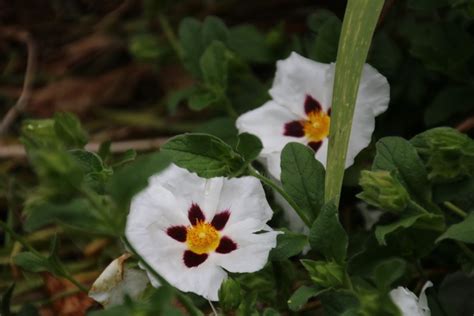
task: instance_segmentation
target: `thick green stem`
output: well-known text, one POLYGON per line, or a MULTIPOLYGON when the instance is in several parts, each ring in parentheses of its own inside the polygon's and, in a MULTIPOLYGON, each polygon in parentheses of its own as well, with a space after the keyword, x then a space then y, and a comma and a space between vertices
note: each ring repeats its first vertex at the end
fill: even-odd
POLYGON ((346 157, 356 100, 362 71, 368 52, 375 27, 384 2, 383 0, 349 0, 347 6, 343 22, 336 63, 335 77, 333 94, 328 156, 325 191, 325 202, 335 200, 338 207, 345 166, 346 157))
POLYGON ((309 219, 307 219, 303 212, 301 210, 291 197, 279 186, 271 180, 268 178, 262 175, 256 170, 251 166, 249 166, 248 170, 250 175, 251 175, 257 178, 267 185, 269 186, 279 193, 290 205, 305 224, 306 226, 310 228, 311 227, 311 223, 309 219))

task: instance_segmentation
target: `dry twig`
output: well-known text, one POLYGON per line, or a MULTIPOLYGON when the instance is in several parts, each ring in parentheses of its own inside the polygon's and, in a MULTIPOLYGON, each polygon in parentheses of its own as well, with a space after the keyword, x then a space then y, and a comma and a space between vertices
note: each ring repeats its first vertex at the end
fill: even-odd
POLYGON ((33 81, 36 70, 36 62, 37 58, 36 53, 36 46, 31 36, 28 32, 11 28, 0 28, 0 36, 10 38, 22 42, 27 46, 28 56, 25 77, 22 92, 17 102, 5 115, 0 124, 0 136, 5 135, 10 127, 14 122, 19 114, 24 110, 30 98, 31 98, 33 81))

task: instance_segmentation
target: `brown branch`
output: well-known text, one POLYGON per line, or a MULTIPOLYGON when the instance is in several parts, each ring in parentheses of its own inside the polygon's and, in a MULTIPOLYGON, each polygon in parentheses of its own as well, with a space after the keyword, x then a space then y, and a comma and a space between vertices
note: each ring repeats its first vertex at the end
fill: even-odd
MULTIPOLYGON (((146 151, 155 150, 165 143, 168 139, 164 137, 159 138, 136 140, 129 140, 125 141, 113 142, 110 149, 112 153, 122 153, 130 149, 133 149, 137 151, 146 151)), ((26 157, 26 153, 24 148, 22 144, 4 145, 0 145, 0 159, 15 158, 22 158, 26 157)), ((97 142, 93 142, 86 145, 85 149, 89 151, 96 152, 98 151, 101 144, 97 142)))
POLYGON ((22 42, 27 46, 27 55, 28 53, 26 70, 23 85, 22 92, 17 102, 5 115, 0 124, 0 136, 5 135, 20 113, 23 112, 31 97, 32 91, 32 86, 36 69, 37 54, 36 53, 36 46, 31 36, 28 32, 14 29, 15 28, 0 28, 0 36, 10 38, 22 42))

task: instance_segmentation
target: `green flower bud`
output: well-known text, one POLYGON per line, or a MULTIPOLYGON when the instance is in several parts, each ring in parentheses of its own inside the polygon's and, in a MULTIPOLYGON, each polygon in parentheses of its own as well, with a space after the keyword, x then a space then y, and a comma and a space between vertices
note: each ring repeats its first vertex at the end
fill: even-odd
POLYGON ((387 171, 368 171, 366 170, 361 172, 361 177, 359 182, 364 191, 357 196, 370 204, 384 210, 395 212, 401 212, 406 208, 410 198, 408 193, 404 187, 397 178, 387 171))
POLYGON ((219 295, 219 301, 220 305, 224 311, 230 311, 236 309, 240 304, 242 298, 241 294, 241 290, 240 286, 238 282, 230 278, 224 281, 219 290, 218 297, 219 295))
POLYGON ((322 287, 327 288, 336 288, 342 286, 344 281, 344 272, 343 267, 335 262, 316 261, 310 260, 301 260, 303 265, 309 273, 312 281, 316 284, 322 287))

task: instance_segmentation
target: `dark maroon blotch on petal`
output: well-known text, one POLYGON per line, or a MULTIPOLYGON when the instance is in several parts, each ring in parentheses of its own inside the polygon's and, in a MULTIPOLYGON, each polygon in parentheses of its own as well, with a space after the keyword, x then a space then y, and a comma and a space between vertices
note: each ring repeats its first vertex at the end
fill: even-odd
POLYGON ((215 229, 220 230, 222 230, 225 226, 230 216, 230 212, 228 211, 222 211, 224 212, 217 213, 212 220, 211 223, 215 229))
POLYGON ((291 121, 293 122, 286 123, 284 127, 284 135, 286 136, 299 137, 303 137, 304 135, 304 128, 302 122, 298 121, 291 121))
POLYGON ((166 232, 170 237, 176 240, 181 242, 185 242, 186 240, 187 234, 187 230, 185 226, 171 226, 173 227, 169 227, 166 232))
POLYGON ((193 203, 190 208, 188 212, 188 217, 192 225, 196 225, 198 222, 199 221, 203 221, 205 220, 205 216, 202 211, 198 204, 193 203))
POLYGON ((184 264, 189 268, 195 267, 200 265, 201 264, 208 258, 208 254, 198 254, 193 252, 189 250, 186 250, 183 256, 184 264))
POLYGON ((304 103, 305 113, 308 114, 312 112, 318 112, 322 110, 321 104, 315 99, 311 96, 310 95, 306 95, 305 101, 304 103))
POLYGON ((318 141, 320 142, 309 142, 308 145, 310 147, 316 152, 318 151, 322 144, 322 141, 318 141))
POLYGON ((228 237, 225 236, 221 238, 219 245, 216 249, 215 251, 218 253, 225 254, 229 253, 237 249, 237 244, 228 237))
POLYGON ((329 108, 327 112, 327 115, 330 116, 331 116, 332 108, 329 108))

